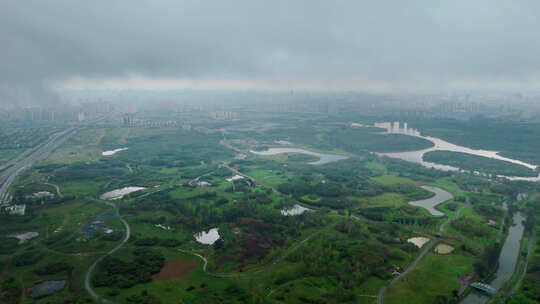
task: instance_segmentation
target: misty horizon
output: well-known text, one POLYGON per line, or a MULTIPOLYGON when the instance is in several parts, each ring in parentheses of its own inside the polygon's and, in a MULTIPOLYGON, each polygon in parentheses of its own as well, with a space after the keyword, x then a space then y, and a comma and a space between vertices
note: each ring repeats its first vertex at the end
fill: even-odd
POLYGON ((349 1, 336 3, 305 1, 244 1, 232 3, 204 3, 189 1, 142 1, 135 4, 126 1, 79 3, 71 1, 40 2, 36 1, 12 2, 2 1, 0 13, 0 41, 3 46, 0 56, 0 102, 10 104, 35 104, 56 100, 59 92, 70 90, 176 90, 188 88, 202 90, 347 91, 378 93, 432 93, 481 90, 536 91, 540 84, 540 64, 536 57, 540 50, 538 31, 540 20, 536 15, 540 5, 533 1, 514 3, 495 1, 436 3, 432 1, 410 1, 406 3, 384 1, 376 3, 349 1))

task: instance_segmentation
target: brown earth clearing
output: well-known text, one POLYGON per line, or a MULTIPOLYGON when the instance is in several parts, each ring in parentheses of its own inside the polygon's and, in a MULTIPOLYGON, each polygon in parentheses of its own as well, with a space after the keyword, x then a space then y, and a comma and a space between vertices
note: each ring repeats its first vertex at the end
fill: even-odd
POLYGON ((169 280, 170 279, 186 275, 196 267, 198 263, 194 260, 172 260, 166 262, 164 266, 159 273, 152 276, 153 281, 169 280))

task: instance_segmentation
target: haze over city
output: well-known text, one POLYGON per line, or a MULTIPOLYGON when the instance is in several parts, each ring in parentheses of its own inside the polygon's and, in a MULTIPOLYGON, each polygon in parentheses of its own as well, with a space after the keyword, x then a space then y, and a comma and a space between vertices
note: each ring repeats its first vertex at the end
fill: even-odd
POLYGON ((0 99, 2 103, 38 103, 54 99, 57 91, 78 89, 137 89, 162 90, 192 88, 197 89, 241 89, 374 92, 381 93, 421 92, 438 93, 459 90, 491 90, 536 91, 540 82, 538 54, 540 50, 538 9, 540 5, 537 1, 409 1, 405 2, 387 1, 342 1, 338 4, 327 1, 265 1, 206 2, 184 1, 100 1, 94 2, 72 1, 2 1, 0 13, 0 41, 3 47, 0 56, 0 99))
POLYGON ((149 1, 0 0, 0 303, 13 304, 252 304, 540 304, 540 30, 540 1, 438 1, 428 0, 394 1, 243 0, 235 1, 155 0, 149 1))

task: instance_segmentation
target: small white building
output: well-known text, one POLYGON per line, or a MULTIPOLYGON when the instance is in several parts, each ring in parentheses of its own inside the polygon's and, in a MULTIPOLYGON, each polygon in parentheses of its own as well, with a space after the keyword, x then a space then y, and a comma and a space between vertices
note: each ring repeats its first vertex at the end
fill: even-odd
POLYGON ((211 186, 211 183, 210 183, 206 181, 200 181, 196 183, 198 184, 197 185, 200 187, 207 187, 211 186))
POLYGON ((231 177, 226 179, 229 182, 231 182, 245 178, 243 176, 236 174, 238 175, 235 175, 231 177))
POLYGON ((14 205, 6 207, 5 208, 6 212, 11 215, 21 215, 21 216, 25 215, 25 213, 26 205, 24 204, 22 205, 14 205))

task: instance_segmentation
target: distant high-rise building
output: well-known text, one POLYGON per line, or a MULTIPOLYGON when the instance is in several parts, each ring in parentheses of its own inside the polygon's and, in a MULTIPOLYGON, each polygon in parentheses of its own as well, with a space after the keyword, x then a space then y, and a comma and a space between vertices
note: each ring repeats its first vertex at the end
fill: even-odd
POLYGON ((128 113, 124 113, 122 117, 122 121, 124 126, 133 126, 134 124, 134 119, 133 114, 128 113))

